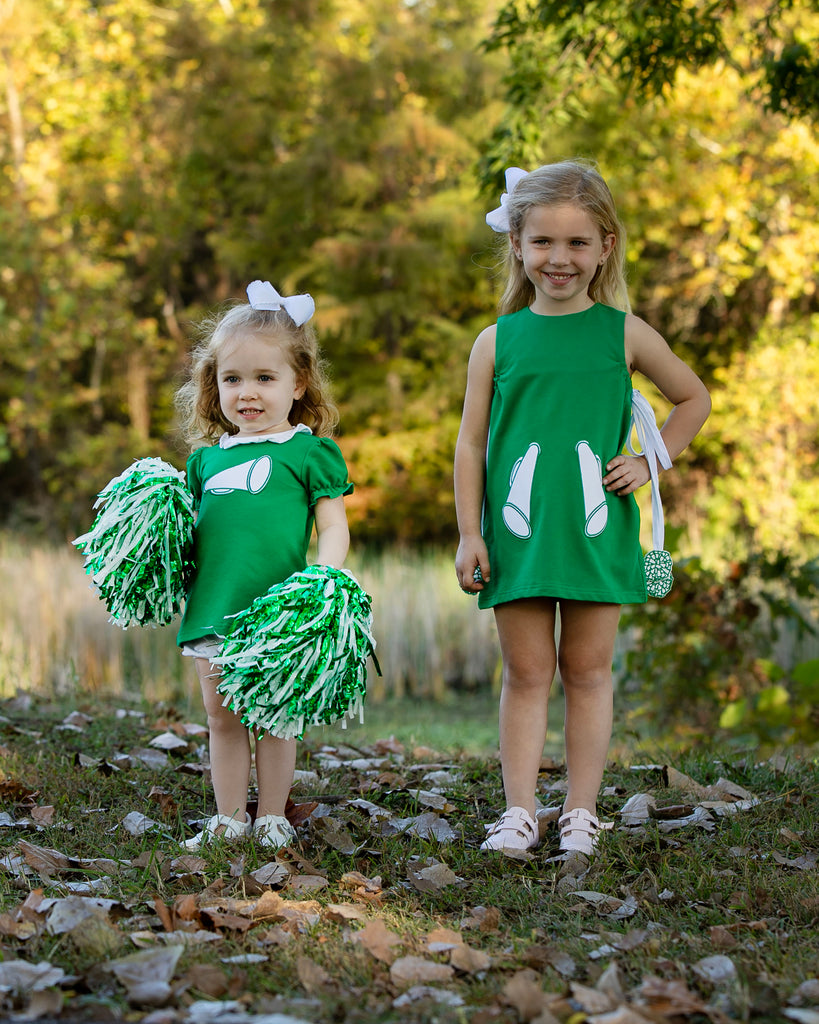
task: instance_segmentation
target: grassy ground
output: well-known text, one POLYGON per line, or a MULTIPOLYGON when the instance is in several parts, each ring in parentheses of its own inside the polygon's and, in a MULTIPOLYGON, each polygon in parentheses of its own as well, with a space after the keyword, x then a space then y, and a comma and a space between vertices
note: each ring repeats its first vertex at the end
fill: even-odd
MULTIPOLYGON (((410 750, 417 747, 428 747, 445 750, 462 755, 494 755, 498 746, 498 696, 485 690, 452 694, 439 701, 426 698, 407 698, 367 703, 363 722, 355 720, 344 729, 338 724, 317 731, 313 738, 317 740, 350 744, 354 746, 366 746, 382 738, 392 736, 410 750)), ((563 713, 560 689, 557 685, 550 704, 550 717, 555 729, 550 728, 546 746, 547 753, 558 755, 562 750, 562 735, 560 731, 563 713)))
MULTIPOLYGON (((366 731, 324 731, 302 744, 294 798, 299 842, 274 858, 248 840, 184 858, 177 844, 211 808, 203 736, 166 706, 133 713, 97 702, 73 708, 22 700, 0 705, 0 857, 0 1014, 28 1014, 27 1019, 126 1020, 167 1024, 251 1020, 260 1014, 285 1015, 277 1021, 346 1022, 600 1022, 784 1020, 819 1011, 819 965, 819 886, 817 879, 819 768, 808 760, 738 758, 702 750, 672 764, 611 763, 604 782, 601 813, 614 824, 593 861, 557 861, 555 826, 544 824, 542 844, 520 860, 477 850, 484 828, 502 806, 501 780, 494 750, 494 705, 487 705, 482 739, 468 700, 451 707, 405 705, 397 723, 376 705, 368 711, 366 731), (642 794, 657 805, 645 822, 626 828, 625 801, 642 794), (134 815, 146 815, 156 824, 140 834, 134 815), (178 748, 152 745, 161 736, 177 738, 178 748), (443 718, 450 726, 448 749, 429 750, 444 743, 443 718)), ((560 764, 545 757, 538 789, 543 807, 559 806, 565 778, 560 764)))

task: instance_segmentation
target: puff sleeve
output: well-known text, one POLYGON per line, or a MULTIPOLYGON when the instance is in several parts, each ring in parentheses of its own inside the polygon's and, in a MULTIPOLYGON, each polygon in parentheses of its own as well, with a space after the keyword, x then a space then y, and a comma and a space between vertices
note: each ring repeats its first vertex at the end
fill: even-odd
POLYGON ((311 448, 304 465, 304 480, 310 507, 313 508, 318 500, 323 497, 333 498, 349 494, 353 491, 353 484, 349 481, 348 470, 343 456, 337 444, 330 438, 323 437, 315 439, 316 443, 311 448))

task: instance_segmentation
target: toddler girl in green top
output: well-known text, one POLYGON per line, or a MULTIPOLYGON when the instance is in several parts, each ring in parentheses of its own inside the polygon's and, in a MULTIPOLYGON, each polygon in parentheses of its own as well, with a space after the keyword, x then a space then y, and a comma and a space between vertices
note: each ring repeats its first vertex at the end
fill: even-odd
POLYGON ((304 569, 313 526, 317 533, 317 563, 341 569, 349 549, 349 535, 343 496, 352 490, 343 456, 330 435, 338 417, 330 399, 314 332, 308 324, 315 307, 310 295, 281 298, 269 282, 254 281, 248 288, 249 304, 239 304, 205 323, 205 340, 194 352, 191 378, 177 393, 177 403, 192 452, 187 465, 188 481, 197 510, 194 540, 195 575, 190 586, 178 638, 184 655, 194 657, 208 720, 211 770, 217 812, 185 846, 195 850, 217 834, 229 839, 252 834, 257 842, 276 848, 293 839, 295 833, 284 815, 295 767, 296 741, 265 735, 254 738, 259 808, 253 825, 246 810, 251 763, 251 738, 240 717, 225 706, 216 686, 221 678, 209 661, 219 653, 219 637, 226 633, 231 617, 244 610, 273 585, 304 569))
POLYGON ((565 691, 565 737, 568 790, 559 822, 561 851, 592 853, 600 826, 595 809, 611 736, 613 650, 621 604, 646 601, 646 582, 639 536, 639 515, 633 492, 650 480, 647 458, 621 454, 629 436, 632 412, 632 372, 644 373, 674 406, 658 438, 672 460, 685 449, 709 415, 710 400, 705 386, 648 324, 630 313, 624 277, 625 235, 606 183, 591 164, 567 160, 527 172, 510 168, 500 208, 486 217, 491 228, 508 234, 507 281, 497 322, 480 333, 470 356, 462 421, 455 454, 455 492, 460 541, 456 557, 456 576, 464 592, 479 595, 480 606, 494 608, 503 662, 499 728, 506 810, 488 830, 483 849, 529 849, 538 843, 535 793, 547 722, 547 701, 556 669, 565 691), (556 647, 555 628, 559 606, 561 639, 556 647))

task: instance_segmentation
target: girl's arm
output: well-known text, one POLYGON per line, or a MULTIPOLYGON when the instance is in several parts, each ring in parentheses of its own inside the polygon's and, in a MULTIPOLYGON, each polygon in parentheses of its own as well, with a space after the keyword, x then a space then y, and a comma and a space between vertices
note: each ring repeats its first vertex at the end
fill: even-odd
POLYGON ((317 564, 330 566, 338 569, 342 568, 348 552, 350 537, 343 496, 333 498, 325 497, 317 499, 315 507, 315 523, 317 535, 317 564))
MULTIPOLYGON (((691 368, 675 355, 661 335, 642 320, 632 315, 627 315, 625 331, 625 352, 629 372, 639 372, 649 379, 674 406, 662 428, 661 433, 670 457, 674 459, 686 448, 705 422, 711 410, 710 396, 704 384, 691 368)), ((620 455, 609 461, 603 483, 607 490, 623 495, 630 493, 650 480, 646 458, 620 455)))
POLYGON ((486 449, 493 387, 496 327, 493 325, 481 332, 474 345, 470 356, 462 420, 455 451, 454 478, 456 511, 460 540, 455 562, 458 581, 464 592, 475 593, 483 589, 483 583, 473 581, 474 568, 479 567, 484 580, 490 580, 490 568, 488 554, 481 532, 481 513, 484 494, 486 449))

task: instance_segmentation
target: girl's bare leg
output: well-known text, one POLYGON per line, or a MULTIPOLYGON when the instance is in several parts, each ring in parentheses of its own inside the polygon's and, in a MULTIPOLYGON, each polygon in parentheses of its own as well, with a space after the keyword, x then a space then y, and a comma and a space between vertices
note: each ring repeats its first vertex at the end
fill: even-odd
POLYGON ((255 751, 256 768, 259 796, 257 816, 273 815, 284 816, 286 802, 292 786, 297 752, 297 743, 295 739, 286 740, 266 735, 257 739, 255 751))
POLYGON ((558 665, 565 695, 565 741, 568 781, 568 790, 564 806, 566 811, 581 807, 596 814, 596 803, 607 759, 611 736, 613 715, 612 660, 620 613, 620 605, 572 601, 560 601, 561 626, 558 665))
POLYGON ((503 676, 499 718, 500 747, 506 807, 521 806, 534 818, 537 780, 547 728, 548 700, 556 665, 555 638, 555 601, 543 598, 515 600, 494 608, 503 662, 503 676))
POLYGON ((241 722, 241 718, 228 708, 222 706, 223 697, 215 690, 220 676, 213 668, 208 660, 197 658, 195 662, 207 715, 212 783, 218 814, 245 821, 250 773, 250 746, 248 730, 241 722))

